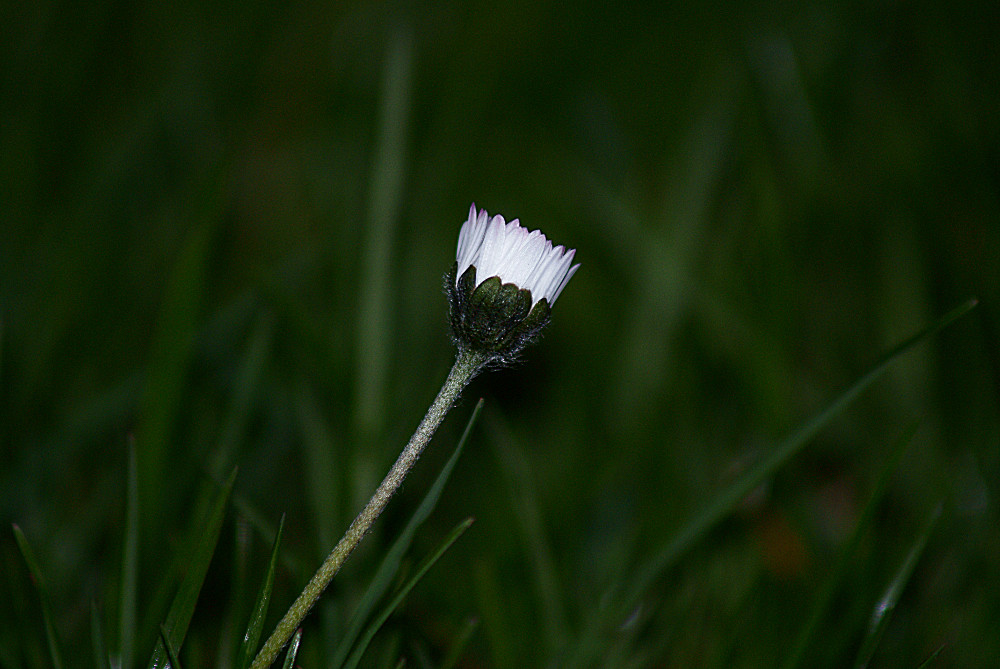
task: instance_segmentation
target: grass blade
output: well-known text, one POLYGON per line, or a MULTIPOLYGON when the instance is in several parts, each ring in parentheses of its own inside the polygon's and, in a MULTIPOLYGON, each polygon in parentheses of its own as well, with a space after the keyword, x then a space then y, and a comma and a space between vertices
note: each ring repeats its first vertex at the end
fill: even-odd
POLYGON ((442 662, 439 669, 452 669, 457 665, 472 637, 479 627, 480 622, 478 618, 470 618, 457 635, 442 662))
MULTIPOLYGON (((163 626, 167 641, 178 649, 182 644, 195 609, 203 582, 215 550, 225 515, 228 499, 235 481, 236 473, 235 468, 218 495, 209 515, 200 540, 191 555, 188 568, 170 608, 163 626)), ((167 648, 162 639, 158 641, 148 665, 149 669, 163 669, 170 665, 167 648)))
POLYGON ((510 608, 504 600, 504 587, 495 558, 489 556, 473 564, 473 582, 478 613, 483 619, 483 629, 489 654, 489 665, 501 669, 510 669, 525 665, 519 645, 520 638, 515 627, 515 622, 510 619, 509 612, 510 608))
POLYGON ((140 404, 141 420, 138 441, 141 446, 139 464, 139 475, 143 485, 143 506, 145 515, 154 517, 162 511, 164 496, 164 476, 170 432, 184 393, 183 384, 196 334, 198 314, 204 285, 212 232, 210 224, 193 228, 180 252, 165 289, 164 300, 152 346, 145 391, 140 404))
POLYGON ((273 337, 273 320, 265 315, 257 319, 245 344, 241 360, 237 370, 232 394, 218 443, 210 456, 207 470, 212 477, 221 478, 233 465, 237 458, 239 445, 243 442, 255 398, 259 389, 261 376, 267 360, 273 337))
POLYGON ((911 442, 916 432, 916 423, 904 432, 893 447, 889 457, 882 470, 869 500, 863 509, 853 533, 841 550, 834 569, 820 591, 807 621, 803 626, 784 665, 784 669, 793 669, 801 665, 806 651, 831 603, 838 588, 846 579, 851 565, 851 558, 873 522, 878 509, 885 494, 890 480, 906 448, 911 442))
POLYGON ((43 619, 50 658, 54 669, 62 669, 63 665, 61 652, 53 620, 52 613, 48 598, 46 584, 39 565, 29 544, 23 532, 17 524, 13 524, 12 527, 16 542, 28 568, 34 585, 40 599, 43 619))
POLYGON ((386 399, 386 378, 391 357, 392 297, 391 275, 393 243, 395 239, 406 164, 406 138, 410 106, 414 41, 408 32, 400 31, 389 40, 384 73, 376 154, 372 167, 368 212, 361 270, 357 340, 357 400, 353 418, 356 438, 365 441, 372 438, 385 411, 386 399))
POLYGON ((770 455, 739 479, 721 491, 690 520, 639 570, 624 594, 604 598, 608 603, 601 607, 596 607, 586 622, 568 666, 592 665, 593 655, 600 650, 604 629, 615 626, 626 618, 654 582, 713 527, 729 514, 742 499, 805 447, 818 432, 825 427, 863 392, 882 376, 898 358, 966 314, 978 304, 977 300, 972 299, 955 308, 890 351, 868 372, 839 396, 825 409, 808 421, 797 431, 783 441, 770 455))
POLYGON ((125 528, 123 540, 118 629, 119 653, 116 664, 127 669, 134 667, 134 653, 136 634, 139 550, 139 512, 137 463, 135 439, 130 437, 127 444, 128 460, 126 491, 125 528))
POLYGON ((942 644, 917 668, 920 669, 928 669, 933 661, 939 656, 946 646, 946 644, 942 644))
POLYGON ((483 406, 481 398, 476 405, 456 448, 406 526, 387 553, 352 617, 347 630, 337 649, 331 666, 335 668, 342 666, 369 615, 377 602, 388 588, 398 569, 403 556, 408 549, 418 528, 429 516, 437 504, 444 486, 450 476, 483 406))
POLYGON ((868 630, 857 657, 855 667, 862 669, 868 666, 891 618, 900 597, 925 549, 930 536, 942 512, 942 506, 940 502, 933 510, 923 528, 899 569, 895 574, 885 592, 874 607, 868 630))
POLYGON ((475 519, 467 518, 454 528, 445 539, 435 552, 426 558, 391 601, 368 627, 356 646, 352 654, 345 664, 343 669, 356 669, 362 657, 373 637, 385 622, 398 607, 412 589, 451 546, 473 523, 475 519))
POLYGON ((103 626, 99 609, 95 600, 91 600, 91 634, 92 646, 94 654, 94 669, 112 669, 106 644, 103 626))
POLYGON ((343 465, 339 460, 337 441, 331 433, 331 427, 324 418, 311 391, 303 384, 299 391, 296 407, 302 440, 302 455, 305 467, 304 477, 305 489, 314 520, 315 543, 321 551, 327 551, 329 546, 334 545, 338 537, 336 533, 343 521, 339 512, 341 495, 340 482, 343 465))
POLYGON ((266 573, 255 603, 248 627, 239 651, 239 655, 235 665, 235 669, 245 669, 249 667, 256 652, 271 598, 281 538, 286 517, 282 515, 274 541, 266 573))
POLYGON ((165 649, 166 656, 168 660, 168 666, 172 667, 172 669, 181 669, 181 667, 176 652, 171 643, 165 625, 161 623, 160 628, 160 643, 162 643, 165 649))
POLYGON ((502 467, 518 526, 526 551, 525 560, 531 563, 537 596, 541 606, 542 636, 550 656, 565 644, 569 627, 563 603, 563 595, 552 552, 546 537, 542 516, 529 464, 519 446, 510 426, 500 419, 495 419, 489 424, 495 436, 492 440, 502 467))
POLYGON ((283 664, 283 669, 292 669, 295 665, 295 661, 300 644, 302 635, 302 630, 301 629, 297 630, 289 644, 285 660, 283 664))
MULTIPOLYGON (((295 407, 301 436, 301 452, 304 466, 303 491, 311 513, 313 545, 317 552, 316 557, 323 561, 329 548, 335 545, 339 537, 338 532, 346 522, 342 516, 345 506, 342 502, 348 497, 343 492, 349 488, 345 474, 352 468, 343 460, 340 450, 341 440, 333 435, 333 427, 320 410, 312 390, 306 383, 300 383, 295 407)), ((326 646, 328 652, 334 648, 337 639, 341 638, 348 613, 344 612, 344 602, 338 598, 324 598, 317 606, 317 619, 320 624, 319 637, 329 641, 326 646)), ((362 473, 358 480, 368 480, 362 473)))

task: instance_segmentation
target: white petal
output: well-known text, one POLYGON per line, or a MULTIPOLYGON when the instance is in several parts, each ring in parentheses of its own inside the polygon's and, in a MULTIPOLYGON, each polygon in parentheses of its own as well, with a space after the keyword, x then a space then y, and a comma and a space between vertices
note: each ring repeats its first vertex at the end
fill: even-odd
POLYGON ((512 283, 531 292, 533 304, 545 298, 551 306, 580 265, 570 266, 576 250, 567 250, 562 246, 554 246, 540 230, 529 231, 521 226, 517 218, 507 223, 501 215, 490 217, 485 210, 476 210, 474 203, 470 209, 469 217, 460 230, 456 256, 458 267, 456 282, 470 266, 476 266, 476 285, 494 276, 499 277, 502 283, 512 283))

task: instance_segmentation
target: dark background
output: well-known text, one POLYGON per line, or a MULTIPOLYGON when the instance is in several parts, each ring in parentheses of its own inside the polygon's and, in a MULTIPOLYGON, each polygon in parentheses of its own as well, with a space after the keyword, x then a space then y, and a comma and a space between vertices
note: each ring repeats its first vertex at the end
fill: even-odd
MULTIPOLYGON (((643 599, 642 630, 604 666, 775 666, 785 655, 865 505, 893 444, 916 421, 917 429, 823 622, 806 664, 839 668, 853 660, 872 609, 939 502, 944 509, 875 658, 877 667, 916 667, 944 644, 932 667, 994 666, 1000 653, 997 300, 1000 296, 999 11, 991 2, 611 3, 74 2, 5 4, 0 29, 0 521, 20 524, 42 564, 69 666, 90 666, 90 601, 112 629, 117 607, 128 441, 136 439, 142 505, 140 610, 147 635, 164 613, 156 590, 198 513, 198 491, 239 465, 234 506, 182 657, 190 667, 224 663, 229 618, 240 536, 254 589, 278 518, 288 513, 286 545, 271 617, 279 616, 373 489, 435 394, 452 360, 441 283, 471 201, 576 249, 582 267, 558 301, 546 337, 518 367, 478 378, 307 629, 299 665, 318 668, 377 562, 451 451, 478 396, 485 410, 441 503, 412 549, 417 561, 466 515, 478 521, 412 594, 375 645, 396 641, 412 667, 439 660, 470 616, 480 619, 463 667, 555 666, 580 640, 585 615, 721 490, 862 375, 892 346, 971 296, 982 300, 977 310, 896 363, 890 373, 658 580, 643 599)), ((2 531, 0 664, 46 667, 45 637, 35 591, 9 531, 2 531)))

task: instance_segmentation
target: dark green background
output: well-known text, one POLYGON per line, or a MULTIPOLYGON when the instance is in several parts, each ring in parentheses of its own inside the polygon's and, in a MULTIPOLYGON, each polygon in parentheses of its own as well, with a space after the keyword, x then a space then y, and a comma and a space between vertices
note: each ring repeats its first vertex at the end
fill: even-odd
MULTIPOLYGON (((154 593, 195 517, 197 490, 238 464, 236 523, 228 525, 185 651, 188 666, 211 666, 233 601, 234 536, 249 526, 248 581, 255 589, 269 543, 254 528, 288 514, 287 542, 272 617, 282 612, 387 468, 438 389, 451 359, 441 282, 471 201, 576 248, 582 267, 558 301, 546 337, 518 367, 477 379, 306 631, 301 666, 322 667, 326 641, 448 454, 479 395, 487 407, 436 513, 417 538, 416 560, 468 514, 478 522, 417 589, 381 639, 400 638, 403 655, 438 659, 470 615, 482 619, 464 667, 555 666, 591 609, 705 503, 862 374, 890 347, 970 296, 981 298, 979 309, 909 356, 649 591, 632 666, 773 666, 784 656, 859 514, 893 442, 917 419, 920 425, 809 656, 808 666, 840 667, 852 661, 872 607, 939 500, 945 510, 876 657, 878 667, 915 667, 945 643, 934 667, 994 666, 1000 656, 997 300, 1000 296, 1000 68, 995 31, 1000 13, 992 2, 610 3, 69 2, 7 3, 0 19, 0 521, 21 525, 43 565, 70 666, 90 666, 88 606, 94 598, 109 622, 116 614, 128 439, 136 437, 143 499, 140 608, 147 634, 163 614, 154 593)), ((34 591, 8 529, 0 542, 0 664, 45 667, 44 633, 34 591)))

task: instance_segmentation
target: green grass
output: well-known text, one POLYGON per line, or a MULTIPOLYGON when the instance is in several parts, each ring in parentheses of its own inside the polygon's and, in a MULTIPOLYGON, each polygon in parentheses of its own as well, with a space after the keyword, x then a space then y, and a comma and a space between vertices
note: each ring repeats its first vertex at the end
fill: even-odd
POLYGON ((354 659, 362 666, 405 666, 990 667, 1000 655, 1000 513, 1000 297, 997 87, 989 5, 755 5, 585 4, 570 12, 552 3, 413 5, 313 3, 279 6, 252 1, 238 5, 63 2, 13 13, 0 26, 0 518, 18 529, 0 537, 0 667, 162 666, 171 651, 184 667, 246 667, 246 634, 266 635, 377 485, 442 383, 452 359, 441 283, 471 200, 576 249, 582 267, 558 301, 546 336, 516 367, 475 380, 379 522, 308 619, 285 664, 312 667, 354 659), (459 460, 449 460, 481 396, 486 401, 459 460), (470 516, 477 521, 443 553, 437 551, 470 516))

